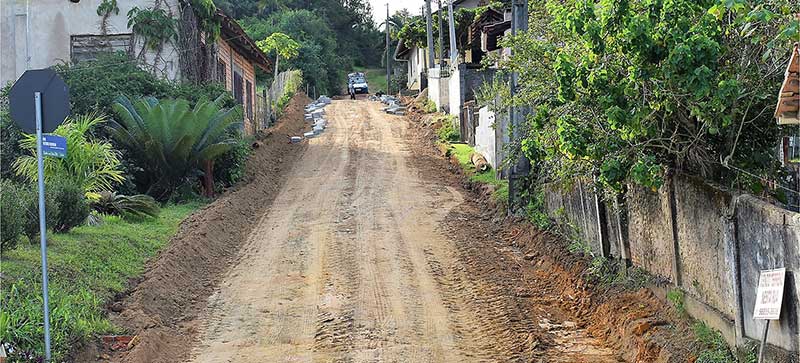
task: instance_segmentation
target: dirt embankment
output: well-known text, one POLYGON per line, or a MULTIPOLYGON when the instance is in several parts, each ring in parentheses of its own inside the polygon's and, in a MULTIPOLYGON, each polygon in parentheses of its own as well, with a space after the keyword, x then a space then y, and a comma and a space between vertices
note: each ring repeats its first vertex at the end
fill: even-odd
MULTIPOLYGON (((697 348, 687 322, 646 288, 635 291, 596 285, 589 273, 590 259, 567 252, 567 242, 549 232, 538 230, 525 220, 506 217, 504 206, 495 204, 491 188, 469 181, 456 161, 445 158, 436 146, 436 135, 428 118, 413 110, 409 118, 416 124, 414 158, 432 161, 418 164, 426 169, 422 172, 431 182, 449 180, 469 191, 461 207, 453 209, 441 228, 455 241, 470 276, 492 289, 491 295, 499 296, 491 303, 506 316, 508 326, 506 332, 496 332, 497 342, 522 360, 540 362, 574 362, 573 357, 580 357, 578 361, 605 362, 599 353, 595 359, 582 341, 597 337, 627 362, 692 362, 697 348), (538 322, 538 326, 531 326, 531 321, 538 322)), ((491 312, 493 306, 485 306, 478 310, 491 312)))
POLYGON ((138 343, 128 352, 103 352, 101 347, 95 346, 88 347, 75 359, 80 362, 98 361, 135 362, 179 362, 187 357, 198 330, 198 318, 205 308, 207 297, 211 295, 227 268, 232 265, 251 231, 275 198, 294 164, 305 152, 308 143, 289 144, 287 136, 301 135, 308 128, 303 119, 303 107, 311 100, 299 92, 291 100, 281 120, 263 135, 249 160, 245 179, 214 202, 194 213, 181 224, 179 231, 158 257, 149 262, 142 277, 131 284, 132 288, 109 306, 110 319, 117 325, 138 336, 138 343))

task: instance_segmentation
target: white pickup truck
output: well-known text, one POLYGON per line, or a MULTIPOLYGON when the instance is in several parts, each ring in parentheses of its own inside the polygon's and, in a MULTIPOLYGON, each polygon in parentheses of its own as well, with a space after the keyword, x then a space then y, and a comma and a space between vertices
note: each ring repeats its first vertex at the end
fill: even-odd
POLYGON ((348 74, 348 90, 352 87, 354 92, 357 94, 365 94, 369 93, 369 88, 365 76, 363 72, 357 72, 348 74))

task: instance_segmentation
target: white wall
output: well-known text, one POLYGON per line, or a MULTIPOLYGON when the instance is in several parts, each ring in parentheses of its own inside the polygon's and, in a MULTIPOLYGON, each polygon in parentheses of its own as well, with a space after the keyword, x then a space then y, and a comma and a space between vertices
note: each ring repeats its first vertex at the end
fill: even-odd
POLYGON ((494 127, 495 118, 495 114, 486 107, 481 107, 479 111, 478 125, 476 126, 475 137, 475 150, 486 158, 489 164, 496 170, 499 163, 496 156, 496 131, 494 127))
POLYGON ((449 78, 439 78, 439 67, 428 69, 428 98, 434 101, 438 110, 442 110, 445 107, 449 107, 449 99, 448 95, 449 87, 449 78))
MULTIPOLYGON (((0 81, 4 85, 15 80, 25 71, 27 65, 32 69, 44 68, 63 62, 70 62, 70 40, 72 35, 100 35, 101 17, 97 15, 97 7, 103 0, 82 0, 78 3, 62 0, 0 0, 0 47, 3 51, 0 55, 0 81), (29 59, 26 59, 26 38, 29 42, 28 48, 29 59), (29 22, 30 28, 26 35, 26 26, 29 22)), ((108 22, 108 34, 131 33, 127 26, 127 13, 134 7, 145 8, 153 5, 153 0, 118 0, 119 14, 110 16, 108 22)), ((160 66, 162 75, 170 79, 177 79, 179 72, 177 52, 170 43, 161 54, 160 66)), ((162 1, 177 18, 179 13, 178 0, 164 0, 162 1)), ((153 58, 151 54, 146 60, 152 65, 153 58)))
POLYGON ((451 75, 448 81, 448 96, 447 100, 448 104, 449 114, 456 116, 460 122, 461 109, 463 105, 463 96, 461 86, 461 74, 458 67, 454 67, 451 71, 451 75))

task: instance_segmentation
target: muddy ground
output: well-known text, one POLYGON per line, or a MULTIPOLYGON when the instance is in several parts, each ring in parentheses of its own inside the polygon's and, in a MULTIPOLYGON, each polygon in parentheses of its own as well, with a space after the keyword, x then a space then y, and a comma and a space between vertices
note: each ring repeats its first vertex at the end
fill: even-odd
POLYGON ((587 281, 587 260, 568 253, 562 240, 521 221, 506 218, 502 206, 495 205, 489 189, 468 183, 459 168, 437 152, 430 127, 419 117, 386 116, 379 104, 365 100, 337 100, 327 109, 330 126, 323 135, 304 144, 285 144, 285 136, 299 133, 304 127, 299 109, 306 100, 295 96, 286 117, 251 159, 248 181, 188 219, 170 246, 151 265, 129 294, 112 307, 114 321, 140 336, 139 343, 129 352, 117 353, 111 360, 122 362, 457 362, 691 362, 688 327, 646 289, 631 291, 601 288, 587 281))

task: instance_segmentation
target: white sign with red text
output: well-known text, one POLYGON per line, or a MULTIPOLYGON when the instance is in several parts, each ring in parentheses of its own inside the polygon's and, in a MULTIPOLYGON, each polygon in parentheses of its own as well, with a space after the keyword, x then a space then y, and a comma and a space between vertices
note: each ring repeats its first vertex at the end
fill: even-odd
POLYGON ((771 270, 761 270, 760 275, 753 318, 764 320, 778 320, 780 315, 781 310, 784 287, 786 268, 782 268, 771 270))

